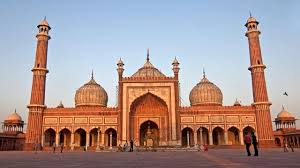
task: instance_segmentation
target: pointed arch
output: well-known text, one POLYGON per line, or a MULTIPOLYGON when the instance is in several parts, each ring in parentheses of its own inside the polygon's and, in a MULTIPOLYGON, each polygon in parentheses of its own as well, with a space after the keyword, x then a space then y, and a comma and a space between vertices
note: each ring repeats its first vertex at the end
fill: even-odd
POLYGON ((222 129, 222 128, 218 126, 219 127, 215 127, 212 132, 213 138, 213 144, 216 145, 223 145, 225 143, 224 139, 225 141, 224 136, 224 129, 222 129))
POLYGON ((55 144, 56 134, 55 130, 52 128, 48 128, 48 129, 44 131, 44 146, 53 146, 55 144))
POLYGON ((239 133, 240 131, 237 127, 233 126, 231 127, 227 130, 228 134, 228 144, 231 145, 238 145, 240 144, 240 140, 239 133))

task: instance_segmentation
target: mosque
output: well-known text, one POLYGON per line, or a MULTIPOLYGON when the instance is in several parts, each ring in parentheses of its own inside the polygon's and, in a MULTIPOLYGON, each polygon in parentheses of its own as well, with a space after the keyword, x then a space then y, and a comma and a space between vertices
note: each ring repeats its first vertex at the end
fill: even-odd
MULTIPOLYGON (((47 107, 45 103, 46 77, 48 72, 47 65, 47 57, 48 43, 50 39, 49 32, 51 28, 45 18, 38 26, 36 56, 32 71, 33 75, 31 97, 29 105, 28 122, 25 144, 25 149, 30 150, 34 144, 40 144, 45 149, 50 148, 54 145, 63 145, 67 149, 75 150, 85 148, 89 150, 112 148, 132 139, 137 147, 191 147, 202 144, 221 146, 222 145, 232 146, 237 145, 243 145, 243 137, 246 132, 256 132, 259 144, 266 147, 275 145, 275 141, 270 112, 271 103, 268 98, 264 71, 266 67, 263 62, 259 39, 260 32, 258 28, 259 21, 250 16, 245 25, 247 29, 245 34, 248 40, 250 55, 250 70, 252 79, 253 103, 249 105, 242 105, 238 100, 230 106, 223 106, 223 94, 219 87, 209 80, 205 73, 197 85, 189 93, 190 106, 181 106, 180 101, 179 78, 180 64, 176 57, 172 63, 173 76, 167 76, 151 63, 148 50, 144 65, 131 76, 123 76, 125 63, 120 59, 117 63, 118 83, 118 95, 116 107, 107 107, 108 96, 104 88, 93 77, 77 90, 75 94, 75 107, 66 107, 61 103, 56 107, 47 107)), ((297 140, 299 146, 300 133, 297 140)))

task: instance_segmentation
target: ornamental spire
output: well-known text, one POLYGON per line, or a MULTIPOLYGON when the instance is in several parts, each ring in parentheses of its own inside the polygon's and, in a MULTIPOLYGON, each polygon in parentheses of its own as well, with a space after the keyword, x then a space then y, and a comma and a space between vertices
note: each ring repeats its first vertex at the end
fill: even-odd
POLYGON ((147 50, 147 58, 146 59, 148 63, 150 59, 149 56, 149 47, 147 50))

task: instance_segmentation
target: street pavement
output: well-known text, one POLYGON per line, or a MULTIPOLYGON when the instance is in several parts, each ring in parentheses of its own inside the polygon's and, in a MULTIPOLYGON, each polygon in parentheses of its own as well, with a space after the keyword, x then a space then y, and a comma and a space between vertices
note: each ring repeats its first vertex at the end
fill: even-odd
POLYGON ((300 167, 300 149, 295 149, 295 152, 285 152, 281 149, 260 149, 260 155, 257 157, 252 156, 248 157, 243 149, 213 149, 206 152, 186 152, 182 151, 174 152, 90 152, 92 151, 84 152, 69 152, 59 153, 43 152, 13 151, 0 151, 0 168, 49 168, 67 168, 71 167, 90 168, 96 167, 103 168, 107 167, 116 168, 156 168, 160 167, 181 168, 211 167, 218 168, 238 168, 236 167, 247 168, 251 167, 260 168, 265 168, 269 167, 276 168, 281 168, 300 167))

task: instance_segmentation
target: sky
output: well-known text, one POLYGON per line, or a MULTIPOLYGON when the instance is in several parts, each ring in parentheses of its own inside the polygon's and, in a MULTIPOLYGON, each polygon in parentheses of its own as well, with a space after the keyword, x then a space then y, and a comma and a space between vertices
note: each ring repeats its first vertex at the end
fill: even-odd
MULTIPOLYGON (((260 40, 264 64, 268 67, 265 71, 269 98, 272 103, 271 109, 272 121, 281 110, 282 105, 296 117, 300 119, 300 107, 299 103, 300 91, 299 67, 300 35, 300 1, 293 0, 253 0, 249 1, 233 0, 224 1, 210 0, 199 1, 195 0, 156 0, 146 1, 134 0, 120 1, 113 0, 61 1, 57 0, 49 1, 32 1, 12 0, 0 2, 0 77, 1 81, 0 94, 0 122, 4 121, 15 109, 27 124, 28 112, 27 106, 30 100, 33 67, 36 49, 36 40, 35 36, 38 30, 36 26, 46 16, 51 27, 48 54, 48 71, 46 83, 46 106, 55 108, 61 100, 66 107, 75 107, 74 97, 76 90, 85 83, 89 81, 93 69, 95 79, 107 92, 109 97, 108 106, 116 106, 116 89, 118 82, 117 68, 116 63, 121 57, 125 65, 124 76, 130 76, 135 72, 145 63, 147 47, 150 49, 150 60, 153 65, 169 77, 173 75, 171 63, 176 55, 180 65, 179 77, 182 105, 189 106, 189 91, 201 80, 204 67, 207 78, 221 89, 223 94, 223 105, 232 105, 236 98, 241 101, 242 105, 249 105, 253 102, 251 80, 251 75, 248 69, 250 65, 249 57, 248 42, 245 36, 246 29, 245 24, 250 12, 260 22, 259 27, 261 33, 260 40), (284 92, 288 92, 288 96, 283 96, 284 92)), ((300 128, 300 122, 296 125, 300 128)))

